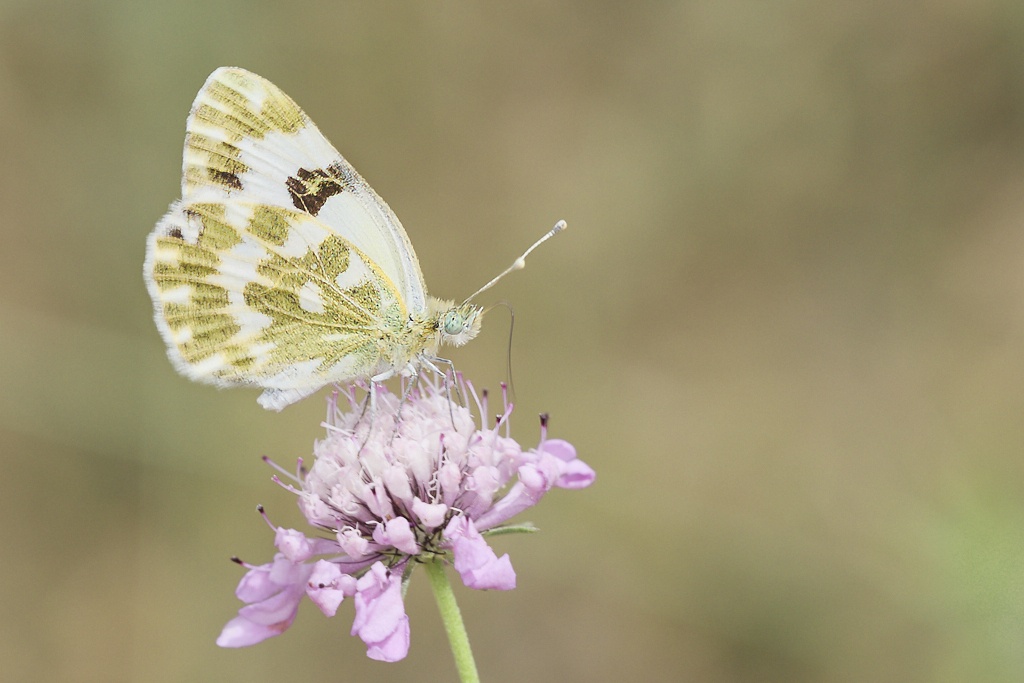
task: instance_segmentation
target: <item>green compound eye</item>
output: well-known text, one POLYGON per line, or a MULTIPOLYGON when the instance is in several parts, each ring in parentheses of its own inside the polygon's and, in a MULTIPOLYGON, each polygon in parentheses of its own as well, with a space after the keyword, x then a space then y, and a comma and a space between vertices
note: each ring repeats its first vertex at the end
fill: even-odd
POLYGON ((448 311, 444 318, 443 327, 444 334, 452 335, 456 335, 462 332, 466 325, 466 318, 458 311, 448 311))

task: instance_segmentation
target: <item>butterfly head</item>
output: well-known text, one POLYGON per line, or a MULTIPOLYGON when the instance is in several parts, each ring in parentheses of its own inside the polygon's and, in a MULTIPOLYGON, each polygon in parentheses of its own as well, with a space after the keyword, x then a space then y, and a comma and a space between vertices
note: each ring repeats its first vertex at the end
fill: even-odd
POLYGON ((440 343, 455 346, 462 346, 477 336, 481 326, 483 311, 481 307, 466 302, 456 306, 450 304, 441 310, 437 319, 437 326, 440 343))

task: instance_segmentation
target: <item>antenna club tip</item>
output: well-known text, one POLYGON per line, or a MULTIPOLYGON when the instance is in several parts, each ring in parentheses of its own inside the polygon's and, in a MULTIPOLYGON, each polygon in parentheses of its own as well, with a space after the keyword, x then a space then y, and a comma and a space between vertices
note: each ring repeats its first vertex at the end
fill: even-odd
POLYGON ((533 244, 519 257, 514 261, 512 265, 474 293, 465 300, 464 304, 468 302, 478 295, 491 287, 503 277, 511 272, 525 268, 525 260, 531 253, 543 243, 559 232, 565 229, 568 226, 564 220, 559 220, 551 230, 533 244))

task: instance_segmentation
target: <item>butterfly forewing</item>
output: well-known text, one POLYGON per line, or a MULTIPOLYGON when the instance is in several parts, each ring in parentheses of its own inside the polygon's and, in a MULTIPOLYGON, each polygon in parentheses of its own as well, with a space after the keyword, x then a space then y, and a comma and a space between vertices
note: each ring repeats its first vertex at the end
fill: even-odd
POLYGON ((395 214, 330 143, 291 98, 267 80, 241 69, 224 67, 213 72, 195 99, 187 124, 183 171, 183 199, 187 204, 195 193, 210 191, 220 192, 225 201, 238 198, 309 213, 357 247, 393 280, 410 312, 426 311, 426 295, 422 275, 410 241, 395 214))

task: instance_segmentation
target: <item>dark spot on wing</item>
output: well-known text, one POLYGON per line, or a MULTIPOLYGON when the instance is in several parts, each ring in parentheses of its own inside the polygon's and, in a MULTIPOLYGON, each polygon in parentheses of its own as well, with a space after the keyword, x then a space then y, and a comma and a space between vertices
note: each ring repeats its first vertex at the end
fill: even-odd
POLYGON ((183 239, 183 234, 179 228, 175 227, 168 230, 168 236, 177 239, 183 239))
POLYGON ((211 168, 207 170, 210 178, 214 183, 233 189, 241 190, 243 186, 241 180, 237 174, 211 168))
POLYGON ((345 182, 338 168, 333 165, 323 169, 308 170, 300 168, 293 177, 289 177, 285 182, 295 207, 312 215, 316 216, 330 197, 342 193, 345 188, 345 182))

